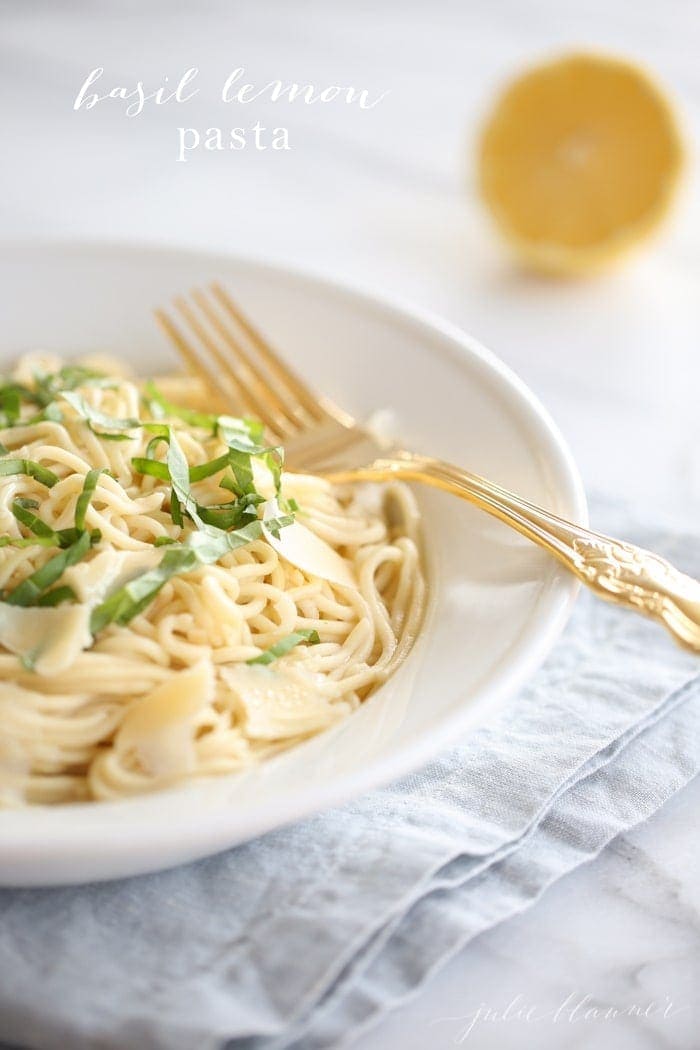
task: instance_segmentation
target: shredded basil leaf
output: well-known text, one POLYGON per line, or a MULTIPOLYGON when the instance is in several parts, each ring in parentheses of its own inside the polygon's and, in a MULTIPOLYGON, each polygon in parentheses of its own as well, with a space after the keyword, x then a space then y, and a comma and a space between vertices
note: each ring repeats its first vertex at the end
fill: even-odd
POLYGON ((18 498, 13 501, 11 509, 15 518, 28 528, 34 534, 32 539, 26 539, 7 536, 0 537, 0 546, 11 545, 21 547, 35 545, 54 546, 65 549, 72 545, 80 537, 82 530, 74 527, 56 531, 47 523, 32 511, 40 505, 36 500, 18 498))
POLYGON ((0 399, 14 392, 19 396, 20 400, 26 401, 35 405, 42 406, 42 401, 38 394, 25 385, 10 379, 0 385, 0 399))
POLYGON ((184 523, 184 518, 183 518, 181 505, 176 493, 171 488, 171 516, 174 524, 178 527, 183 527, 184 523))
POLYGON ((33 511, 39 507, 38 501, 25 498, 18 498, 13 501, 11 508, 14 517, 34 534, 37 539, 28 541, 10 537, 0 537, 0 546, 12 545, 27 546, 36 543, 65 549, 71 547, 80 538, 85 526, 85 515, 91 498, 94 493, 99 475, 104 472, 104 468, 92 468, 86 475, 82 491, 76 503, 75 527, 56 531, 33 511))
POLYGON ((59 480, 58 476, 49 469, 34 461, 27 459, 13 459, 0 460, 0 476, 21 475, 30 476, 48 488, 53 487, 59 480))
POLYGON ((234 484, 232 490, 237 495, 241 496, 254 491, 254 485, 252 465, 252 460, 250 454, 241 452, 235 449, 230 449, 228 454, 233 476, 234 484))
POLYGON ((247 661, 249 665, 259 664, 268 665, 289 652, 298 645, 305 642, 312 645, 321 643, 316 629, 301 629, 284 637, 258 656, 247 661))
POLYGON ((267 448, 263 441, 263 425, 258 421, 245 418, 239 418, 226 415, 220 415, 217 420, 217 433, 229 447, 236 447, 251 454, 259 454, 267 448))
POLYGON ((44 539, 55 541, 56 546, 59 546, 58 535, 54 529, 35 514, 32 510, 40 505, 36 500, 18 498, 13 501, 11 508, 14 517, 28 528, 35 535, 44 539))
POLYGON ((228 553, 259 538, 262 534, 262 523, 256 520, 233 532, 192 532, 185 541, 171 545, 158 565, 126 584, 93 610, 91 618, 91 630, 94 635, 111 623, 125 625, 148 606, 168 580, 174 576, 192 571, 200 565, 212 564, 228 553))
POLYGON ((157 460, 141 457, 133 457, 131 461, 133 467, 138 473, 151 475, 165 481, 170 481, 170 476, 167 464, 157 460))
POLYGON ((0 390, 0 426, 4 428, 9 428, 14 426, 19 418, 21 405, 20 391, 16 387, 8 386, 0 390))
POLYGON ((185 455, 179 443, 173 430, 171 429, 169 438, 168 451, 166 460, 173 492, 177 502, 192 519, 198 525, 197 505, 190 488, 189 466, 185 455))
POLYGON ((85 384, 111 385, 114 381, 94 370, 78 365, 63 366, 57 373, 34 374, 34 389, 10 379, 0 384, 0 428, 13 427, 23 422, 29 425, 44 421, 62 422, 62 413, 55 400, 60 394, 85 384), (22 402, 38 406, 41 411, 24 421, 20 420, 22 402))
POLYGON ((113 386, 115 380, 98 371, 82 365, 65 365, 56 373, 34 373, 35 391, 30 391, 25 387, 23 396, 44 407, 54 401, 58 395, 84 385, 113 386))
POLYGON ((155 459, 156 451, 160 444, 164 442, 167 445, 170 439, 170 425, 159 423, 148 422, 143 424, 143 428, 155 435, 149 442, 146 449, 146 458, 151 459, 155 459))
POLYGON ((2 599, 9 604, 21 606, 32 606, 38 604, 38 600, 53 586, 67 568, 81 560, 89 550, 95 535, 84 531, 74 543, 51 558, 42 566, 23 581, 11 592, 2 599))
POLYGON ((103 440, 110 441, 125 441, 134 440, 134 436, 123 432, 110 432, 97 430, 91 421, 87 421, 87 425, 90 431, 96 436, 103 440))
POLYGON ((90 626, 93 634, 97 634, 110 623, 121 625, 127 624, 149 604, 172 576, 190 571, 195 568, 198 562, 194 551, 182 545, 178 545, 167 551, 159 565, 138 577, 115 592, 92 611, 90 626))
MULTIPOLYGON (((199 529, 205 531, 209 528, 224 530, 238 527, 258 516, 251 510, 265 500, 254 489, 251 453, 229 448, 227 452, 203 464, 190 467, 172 428, 165 424, 146 424, 147 428, 155 432, 155 436, 148 444, 146 457, 132 457, 132 465, 136 471, 171 483, 171 516, 177 527, 182 527, 185 513, 199 529), (199 504, 192 493, 191 485, 224 470, 230 465, 234 477, 222 479, 221 486, 230 489, 238 498, 230 503, 207 507, 199 504), (151 458, 160 442, 166 442, 168 448, 166 462, 151 458)), ((259 447, 250 441, 246 433, 241 431, 245 444, 255 449, 259 447)), ((264 454, 269 450, 261 447, 264 454)))
POLYGON ((69 390, 63 390, 60 395, 77 411, 79 415, 87 421, 91 429, 97 436, 115 440, 130 440, 130 436, 125 434, 115 435, 106 434, 96 430, 97 425, 104 431, 123 431, 133 429, 141 425, 140 420, 132 417, 122 418, 112 417, 89 405, 81 395, 69 390))
POLYGON ((25 425, 33 425, 37 423, 46 421, 55 422, 62 422, 63 418, 63 414, 60 408, 55 402, 51 402, 38 413, 26 420, 25 425))
POLYGON ((228 466, 230 461, 228 453, 214 459, 189 469, 189 480, 192 482, 197 482, 213 475, 224 469, 228 466))
POLYGON ((19 548, 26 548, 32 546, 57 546, 53 535, 50 539, 34 536, 28 538, 22 537, 16 537, 8 535, 2 535, 0 538, 0 548, 11 546, 19 548))
POLYGON ((191 425, 216 432, 218 421, 218 416, 212 414, 201 412, 177 405, 167 399, 157 388, 153 380, 148 380, 144 386, 146 402, 153 416, 162 418, 166 416, 180 419, 191 425))
POLYGON ((265 501, 263 496, 253 492, 231 502, 208 506, 198 505, 198 515, 203 522, 217 528, 226 530, 240 526, 257 518, 257 507, 265 501))
POLYGON ((37 606, 44 607, 53 607, 58 605, 65 601, 71 601, 75 602, 77 597, 71 586, 63 585, 48 591, 41 596, 36 602, 37 606))
POLYGON ((76 502, 75 515, 75 528, 79 530, 84 530, 86 513, 96 488, 99 477, 105 470, 105 468, 92 468, 86 473, 82 490, 76 502))

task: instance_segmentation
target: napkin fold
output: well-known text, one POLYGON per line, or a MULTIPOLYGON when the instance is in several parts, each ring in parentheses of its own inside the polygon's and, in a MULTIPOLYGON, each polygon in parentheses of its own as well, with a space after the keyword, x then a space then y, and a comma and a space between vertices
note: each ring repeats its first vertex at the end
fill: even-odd
MULTIPOLYGON (((84 887, 41 890, 0 890, 0 1040, 38 1050, 192 1050, 328 1050, 349 1044, 386 1011, 417 991, 428 976, 473 937, 532 904, 557 878, 595 856, 617 834, 647 818, 700 770, 700 681, 697 658, 676 648, 658 626, 583 594, 565 635, 537 676, 490 725, 472 733, 424 769, 341 808, 298 823, 216 857, 161 874, 84 887)), ((693 575, 700 575, 697 538, 678 528, 642 526, 621 507, 599 504, 593 511, 597 525, 662 553, 693 575)))

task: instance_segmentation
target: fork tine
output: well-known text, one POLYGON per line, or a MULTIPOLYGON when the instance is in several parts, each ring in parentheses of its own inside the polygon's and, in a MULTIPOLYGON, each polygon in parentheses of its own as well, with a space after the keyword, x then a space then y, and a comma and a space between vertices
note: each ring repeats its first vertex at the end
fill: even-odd
POLYGON ((166 312, 157 307, 154 311, 154 316, 167 337, 174 345, 177 351, 184 360, 190 371, 199 376, 203 379, 209 392, 215 399, 217 407, 224 410, 225 404, 216 375, 210 368, 206 360, 202 361, 193 348, 187 341, 166 312))
MULTIPOLYGON (((213 360, 206 354, 199 354, 194 347, 185 337, 166 312, 161 309, 155 309, 155 316, 161 327, 191 371, 203 378, 217 406, 224 412, 230 411, 231 406, 227 401, 222 391, 221 374, 220 370, 214 367, 213 360)), ((280 441, 281 436, 261 413, 260 418, 267 427, 276 442, 280 441)))
MULTIPOLYGON (((220 385, 222 373, 234 389, 248 411, 262 421, 271 433, 279 437, 288 437, 295 429, 274 406, 264 392, 254 388, 240 372, 232 366, 231 359, 217 344, 203 326, 186 300, 182 297, 177 297, 174 302, 176 308, 197 337, 200 345, 211 361, 215 361, 220 371, 216 382, 220 385)), ((217 371, 210 366, 207 374, 217 376, 217 371)))
POLYGON ((224 289, 217 281, 210 286, 212 293, 223 308, 238 325, 255 348, 276 380, 302 405, 313 420, 334 419, 350 425, 353 421, 347 414, 328 399, 317 394, 301 380, 298 376, 276 353, 258 330, 246 317, 224 289))
POLYGON ((316 421, 304 408, 297 399, 285 392, 281 395, 271 383, 267 375, 253 359, 252 355, 241 340, 222 319, 214 306, 203 292, 195 289, 191 293, 194 301, 210 325, 217 333, 248 375, 252 378, 256 386, 259 399, 269 402, 272 411, 280 414, 289 423, 285 427, 286 432, 301 429, 316 421))

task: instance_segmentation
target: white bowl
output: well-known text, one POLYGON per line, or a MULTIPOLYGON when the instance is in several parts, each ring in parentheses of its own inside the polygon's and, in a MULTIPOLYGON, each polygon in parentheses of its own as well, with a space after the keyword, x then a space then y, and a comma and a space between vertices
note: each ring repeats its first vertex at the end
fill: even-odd
MULTIPOLYGON (((578 585, 555 561, 492 518, 445 494, 420 492, 429 557, 430 605, 423 632, 411 656, 388 683, 342 725, 248 772, 127 801, 0 812, 0 884, 47 885, 133 875, 202 857, 349 798, 409 771, 492 713, 533 673, 557 638, 569 614, 578 585)), ((142 370, 156 372, 174 366, 172 354, 152 319, 152 308, 195 285, 220 278, 303 375, 360 418, 387 405, 396 412, 398 432, 410 447, 460 463, 571 519, 586 521, 586 504, 579 476, 561 436, 536 398, 500 361, 465 334, 442 321, 315 276, 251 260, 132 245, 7 245, 0 247, 1 358, 4 365, 21 352, 39 347, 74 355, 98 349, 125 356, 142 370)))

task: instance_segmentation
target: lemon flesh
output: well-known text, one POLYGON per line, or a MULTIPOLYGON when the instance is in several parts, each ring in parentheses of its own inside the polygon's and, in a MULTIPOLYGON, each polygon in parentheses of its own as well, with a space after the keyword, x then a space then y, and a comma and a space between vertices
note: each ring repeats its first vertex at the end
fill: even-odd
POLYGON ((653 81, 640 69, 620 59, 590 54, 573 54, 531 69, 508 86, 491 113, 481 139, 479 155, 480 190, 499 226, 527 262, 543 270, 566 273, 596 269, 618 257, 657 227, 672 200, 682 166, 682 141, 673 111, 653 81))

